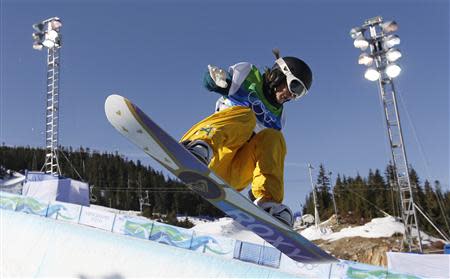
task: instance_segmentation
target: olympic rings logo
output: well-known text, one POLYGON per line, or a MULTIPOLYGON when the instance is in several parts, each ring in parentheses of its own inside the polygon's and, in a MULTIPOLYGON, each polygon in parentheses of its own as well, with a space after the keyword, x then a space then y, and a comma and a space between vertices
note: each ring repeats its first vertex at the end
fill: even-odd
POLYGON ((264 105, 262 101, 258 98, 255 91, 251 91, 248 96, 248 100, 251 105, 251 107, 254 112, 257 116, 263 116, 264 122, 269 124, 272 123, 276 123, 277 119, 270 114, 270 113, 264 105))
POLYGON ((305 263, 295 262, 296 266, 302 269, 310 270, 310 271, 316 268, 317 266, 318 268, 318 264, 311 264, 305 263))

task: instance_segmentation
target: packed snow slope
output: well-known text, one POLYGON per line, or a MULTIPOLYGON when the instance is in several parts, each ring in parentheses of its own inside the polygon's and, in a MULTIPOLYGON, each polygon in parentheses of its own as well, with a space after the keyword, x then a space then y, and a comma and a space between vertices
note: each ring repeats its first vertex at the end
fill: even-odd
POLYGON ((348 237, 360 237, 369 238, 390 237, 397 233, 403 234, 404 230, 404 226, 403 223, 396 221, 394 217, 390 216, 380 218, 374 218, 369 222, 361 226, 350 227, 344 228, 339 231, 335 232, 331 231, 328 227, 324 226, 320 228, 316 228, 314 225, 302 231, 301 234, 308 239, 312 241, 313 240, 323 239, 324 240, 333 241, 348 237))
POLYGON ((0 220, 1 240, 1 264, 0 278, 8 278, 12 277, 27 278, 34 277, 97 278, 174 277, 211 278, 215 277, 262 278, 293 278, 292 274, 281 273, 277 270, 235 260, 229 260, 157 243, 116 234, 85 226, 44 218, 36 215, 26 214, 5 210, 0 210, 1 216, 0 220))
MULTIPOLYGON (((369 222, 361 226, 350 227, 344 228, 339 231, 333 232, 327 224, 328 221, 323 222, 319 227, 312 226, 300 231, 301 235, 311 241, 322 239, 328 241, 335 241, 344 238, 358 237, 369 238, 373 238, 390 237, 396 234, 404 234, 404 225, 391 216, 387 216, 380 218, 374 218, 369 222)), ((213 222, 203 222, 200 220, 190 219, 195 225, 193 229, 199 231, 206 233, 224 236, 240 240, 259 244, 263 244, 264 240, 250 231, 243 227, 238 223, 233 221, 231 218, 225 217, 213 222)), ((433 241, 439 240, 430 236, 423 232, 421 232, 422 241, 426 244, 433 241)))

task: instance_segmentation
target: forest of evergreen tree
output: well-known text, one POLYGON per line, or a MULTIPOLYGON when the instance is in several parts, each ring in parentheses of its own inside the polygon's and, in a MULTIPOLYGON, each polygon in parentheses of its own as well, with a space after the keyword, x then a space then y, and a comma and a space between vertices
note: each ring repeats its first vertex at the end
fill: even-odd
MULTIPOLYGON (((331 174, 325 169, 324 165, 320 165, 315 185, 316 189, 317 205, 321 221, 325 220, 335 214, 335 208, 333 202, 333 195, 336 207, 337 215, 341 222, 352 224, 364 224, 374 218, 388 216, 401 216, 400 199, 395 178, 394 167, 388 163, 383 176, 379 170, 369 170, 367 177, 363 177, 359 174, 355 177, 350 177, 338 174, 333 184, 330 181, 331 174)), ((427 179, 422 183, 418 174, 413 167, 410 167, 410 178, 413 191, 413 198, 415 203, 433 222, 447 238, 450 234, 449 221, 450 223, 450 191, 443 191, 439 181, 435 181, 433 186, 427 179)), ((419 226, 422 230, 435 236, 439 234, 437 232, 424 216, 417 212, 419 226)), ((307 195, 303 209, 303 214, 310 214, 314 215, 314 200, 312 192, 307 195)))
MULTIPOLYGON (((90 185, 91 191, 91 203, 123 210, 131 210, 136 211, 145 210, 146 215, 157 214, 165 215, 167 214, 174 215, 222 217, 223 213, 191 191, 182 183, 167 177, 148 166, 142 165, 140 161, 134 162, 121 155, 104 152, 102 153, 81 147, 75 150, 71 147, 59 149, 59 160, 62 176, 84 181, 90 185)), ((23 172, 27 170, 39 171, 44 164, 45 150, 31 147, 13 147, 1 146, 0 151, 0 164, 7 169, 23 172)))
MULTIPOLYGON (((181 182, 167 177, 148 166, 144 166, 139 160, 135 162, 117 153, 100 152, 81 147, 76 149, 70 148, 60 148, 59 160, 63 176, 87 182, 92 189, 91 203, 123 210, 132 210, 137 211, 144 209, 147 214, 157 213, 162 214, 196 216, 223 217, 223 213, 184 186, 181 182)), ((335 212, 335 205, 339 219, 343 222, 354 224, 363 224, 374 218, 387 215, 400 216, 399 195, 396 189, 393 166, 388 164, 383 174, 378 170, 369 170, 367 177, 357 176, 353 177, 337 174, 333 184, 330 182, 331 174, 323 165, 320 166, 315 184, 317 196, 317 205, 321 220, 329 219, 335 212)), ((450 235, 450 191, 443 191, 439 181, 422 181, 414 168, 410 167, 410 177, 412 184, 415 203, 434 223, 446 236, 450 235)), ((10 147, 2 145, 0 149, 0 166, 16 171, 39 170, 44 163, 45 149, 26 147, 10 147)), ((314 214, 314 205, 312 192, 310 192, 304 201, 303 214, 314 214)), ((433 235, 437 235, 431 224, 420 214, 418 214, 420 228, 433 235)))

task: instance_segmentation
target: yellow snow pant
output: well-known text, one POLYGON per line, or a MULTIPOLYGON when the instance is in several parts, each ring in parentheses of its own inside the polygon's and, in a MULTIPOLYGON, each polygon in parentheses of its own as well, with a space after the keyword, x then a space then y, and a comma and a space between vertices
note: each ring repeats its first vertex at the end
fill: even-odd
POLYGON ((286 153, 286 144, 282 133, 275 129, 265 129, 256 134, 252 133, 256 124, 256 118, 253 111, 249 108, 240 106, 235 106, 215 113, 196 124, 182 137, 181 141, 190 140, 201 140, 209 144, 213 150, 214 155, 208 167, 221 177, 238 191, 243 190, 251 181, 253 195, 257 198, 262 198, 281 203, 284 196, 284 161, 286 153))

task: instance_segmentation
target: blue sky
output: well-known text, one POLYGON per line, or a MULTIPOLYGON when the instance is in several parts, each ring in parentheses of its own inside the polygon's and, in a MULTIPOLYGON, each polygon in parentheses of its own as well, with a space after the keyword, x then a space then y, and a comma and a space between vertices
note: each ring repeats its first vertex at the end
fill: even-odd
POLYGON ((400 100, 400 110, 408 158, 423 180, 440 180, 445 189, 449 189, 449 4, 447 0, 348 1, 136 1, 84 0, 80 1, 41 1, 1 0, 1 21, 0 142, 14 146, 44 146, 45 90, 45 53, 32 50, 32 24, 53 16, 61 17, 63 39, 61 75, 60 145, 76 147, 82 146, 101 151, 118 151, 131 159, 139 159, 161 171, 160 166, 149 159, 111 127, 104 114, 103 105, 107 95, 118 93, 131 99, 177 139, 196 122, 213 112, 217 95, 202 88, 202 77, 208 63, 226 67, 241 61, 248 61, 262 68, 273 64, 272 47, 279 47, 282 55, 298 56, 310 64, 314 74, 314 81, 309 95, 297 102, 286 104, 287 126, 284 131, 288 147, 285 170, 286 203, 297 210, 311 188, 306 165, 310 162, 317 168, 320 163, 333 172, 333 181, 337 174, 352 176, 368 174, 369 169, 384 169, 390 158, 390 154, 377 84, 363 79, 364 67, 357 64, 359 50, 354 48, 348 31, 353 27, 360 25, 367 19, 378 15, 398 22, 403 56, 399 63, 403 70, 396 82, 400 100))

